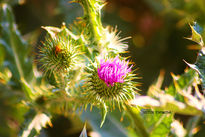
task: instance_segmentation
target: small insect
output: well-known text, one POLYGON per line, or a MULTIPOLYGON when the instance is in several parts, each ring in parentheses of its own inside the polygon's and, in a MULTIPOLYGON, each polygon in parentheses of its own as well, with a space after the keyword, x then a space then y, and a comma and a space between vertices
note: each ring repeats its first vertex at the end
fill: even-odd
POLYGON ((59 54, 62 50, 59 45, 56 45, 55 48, 55 53, 56 57, 58 54, 58 52, 59 54))

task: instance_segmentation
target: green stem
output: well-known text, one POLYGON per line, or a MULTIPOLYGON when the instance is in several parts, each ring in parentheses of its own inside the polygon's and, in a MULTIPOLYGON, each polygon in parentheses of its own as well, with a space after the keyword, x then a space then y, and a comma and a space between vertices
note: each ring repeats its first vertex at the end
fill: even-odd
POLYGON ((85 17, 87 17, 89 22, 90 27, 91 35, 93 35, 95 43, 96 43, 99 49, 101 48, 101 44, 100 42, 102 35, 102 29, 103 27, 101 21, 101 7, 103 7, 103 5, 99 5, 101 4, 95 0, 81 0, 81 4, 83 5, 85 17))
POLYGON ((141 137, 149 137, 149 134, 143 122, 143 120, 140 115, 139 112, 139 110, 138 109, 131 106, 127 104, 125 106, 130 117, 132 121, 135 128, 135 132, 141 137))

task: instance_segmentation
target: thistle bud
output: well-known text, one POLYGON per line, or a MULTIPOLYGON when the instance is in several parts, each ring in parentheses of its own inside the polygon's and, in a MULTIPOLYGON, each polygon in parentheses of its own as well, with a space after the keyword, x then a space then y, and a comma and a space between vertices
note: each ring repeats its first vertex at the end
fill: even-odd
POLYGON ((81 71, 79 71, 83 65, 81 65, 83 60, 81 55, 82 53, 81 43, 79 41, 78 37, 73 34, 67 29, 65 25, 63 25, 62 28, 48 27, 44 27, 42 28, 46 29, 49 35, 47 37, 40 50, 40 62, 42 63, 42 67, 47 78, 48 78, 48 82, 56 87, 66 91, 70 90, 73 86, 78 80, 81 71))
POLYGON ((42 46, 40 52, 40 61, 42 64, 43 69, 44 67, 45 72, 51 72, 66 73, 70 70, 74 68, 77 65, 75 64, 79 64, 79 60, 80 60, 78 55, 82 54, 81 53, 79 50, 79 46, 77 42, 76 44, 76 40, 72 39, 66 32, 66 28, 62 28, 64 29, 59 29, 58 32, 52 32, 51 34, 51 30, 47 30, 51 35, 47 36, 45 41, 42 46))

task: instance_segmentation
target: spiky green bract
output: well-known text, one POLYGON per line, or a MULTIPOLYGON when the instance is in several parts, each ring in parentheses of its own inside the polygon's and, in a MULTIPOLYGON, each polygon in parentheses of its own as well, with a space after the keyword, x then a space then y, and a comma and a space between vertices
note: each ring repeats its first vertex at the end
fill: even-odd
POLYGON ((85 85, 85 92, 87 100, 91 105, 95 105, 104 107, 105 106, 109 109, 111 110, 115 108, 116 104, 120 109, 122 107, 124 103, 134 98, 135 96, 136 91, 138 90, 137 87, 139 83, 133 80, 137 79, 136 74, 133 74, 133 71, 128 73, 125 77, 123 83, 114 83, 114 85, 112 86, 107 86, 107 85, 104 81, 100 79, 98 75, 97 68, 99 67, 99 63, 96 62, 86 68, 87 75, 87 79, 85 85))

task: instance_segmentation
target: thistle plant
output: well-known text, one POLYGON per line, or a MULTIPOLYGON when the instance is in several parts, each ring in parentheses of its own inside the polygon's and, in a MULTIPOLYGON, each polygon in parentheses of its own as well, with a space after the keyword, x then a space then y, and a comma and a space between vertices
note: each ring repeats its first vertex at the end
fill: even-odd
MULTIPOLYGON (((10 6, 4 3, 0 5, 0 54, 0 98, 6 108, 10 104, 14 106, 8 107, 10 111, 15 111, 17 122, 20 123, 20 131, 16 130, 16 133, 23 137, 39 135, 41 130, 53 126, 52 120, 55 115, 62 115, 68 118, 73 114, 77 115, 82 118, 86 114, 90 116, 87 123, 100 133, 105 129, 108 130, 105 120, 108 120, 114 129, 119 131, 119 135, 108 133, 101 135, 125 137, 123 136, 152 137, 160 136, 164 137, 169 135, 178 137, 191 136, 194 129, 200 120, 202 120, 205 112, 205 104, 204 91, 205 87, 204 56, 204 45, 202 36, 191 26, 192 35, 189 39, 197 43, 200 47, 198 57, 194 64, 190 64, 185 61, 190 68, 186 70, 180 77, 173 74, 173 82, 168 88, 161 88, 162 80, 163 75, 160 75, 159 80, 150 87, 146 96, 140 96, 138 87, 140 85, 134 66, 130 58, 124 56, 128 49, 128 45, 124 41, 128 38, 120 38, 120 33, 115 29, 109 26, 103 26, 101 20, 101 10, 105 6, 105 2, 101 0, 73 0, 84 8, 84 15, 80 17, 73 24, 69 24, 62 23, 62 27, 44 26, 42 27, 47 33, 45 40, 41 42, 37 55, 38 71, 36 64, 32 64, 32 59, 29 55, 30 48, 20 35, 14 22, 14 18, 10 6), (186 129, 178 121, 173 119, 175 114, 188 115, 192 116, 187 125, 186 129), (121 120, 129 118, 129 126, 127 129, 127 123, 113 121, 113 112, 119 112, 121 115, 121 120), (102 115, 93 112, 98 108, 102 115), (146 109, 153 113, 146 115, 146 109), (101 124, 96 118, 100 118, 101 124), (9 98, 6 101, 4 97, 9 98), (179 129, 184 132, 178 132, 179 129), (77 114, 82 111, 81 115, 77 114), (9 103, 4 103, 9 100, 9 103)), ((85 126, 79 137, 87 136, 85 126)), ((12 127, 11 121, 7 122, 3 121, 3 125, 12 127)))
POLYGON ((129 67, 129 61, 124 61, 127 59, 119 55, 126 51, 128 46, 121 42, 125 39, 120 39, 115 30, 111 31, 107 28, 103 27, 100 19, 101 9, 103 6, 103 2, 97 1, 86 1, 76 1, 83 6, 85 16, 78 22, 81 24, 75 24, 75 31, 81 34, 74 34, 63 25, 62 28, 44 27, 49 34, 41 48, 40 57, 40 61, 45 72, 45 74, 48 73, 53 74, 57 84, 55 86, 61 90, 65 90, 70 97, 74 96, 76 99, 81 98, 85 98, 80 104, 76 104, 76 106, 84 106, 85 109, 89 104, 92 106, 96 106, 103 110, 101 126, 103 125, 107 112, 115 108, 116 104, 120 108, 130 101, 128 100, 134 99, 138 83, 134 80, 138 79, 132 70, 132 65, 129 67), (69 82, 75 83, 74 88, 80 87, 86 89, 82 91, 76 91, 69 82), (78 71, 80 68, 84 73, 78 74, 80 78, 75 80, 76 75, 74 71, 78 71), (82 30, 81 26, 84 22, 88 28, 88 30, 82 30), (85 56, 81 55, 85 52, 85 56), (77 94, 85 94, 80 96, 77 94))

